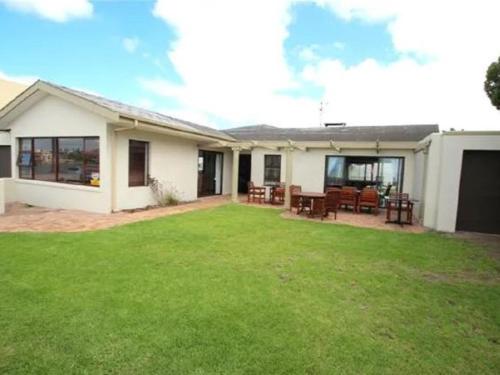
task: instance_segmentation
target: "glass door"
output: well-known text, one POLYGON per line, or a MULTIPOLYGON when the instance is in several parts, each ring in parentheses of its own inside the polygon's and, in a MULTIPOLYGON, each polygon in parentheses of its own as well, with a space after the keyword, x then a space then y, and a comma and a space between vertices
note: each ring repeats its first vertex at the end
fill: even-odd
POLYGON ((198 158, 198 196, 206 196, 222 194, 223 162, 223 154, 219 152, 200 150, 198 158))

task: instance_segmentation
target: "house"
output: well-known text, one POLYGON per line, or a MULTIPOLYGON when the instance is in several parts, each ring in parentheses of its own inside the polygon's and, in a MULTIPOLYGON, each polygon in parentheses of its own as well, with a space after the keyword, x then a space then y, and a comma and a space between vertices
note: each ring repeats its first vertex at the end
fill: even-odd
MULTIPOLYGON (((229 194, 237 202, 239 192, 244 192, 248 181, 261 185, 272 185, 283 181, 287 184, 297 184, 309 191, 323 191, 327 186, 347 184, 361 187, 375 183, 383 190, 404 191, 416 198, 419 214, 428 227, 445 231, 468 228, 471 224, 457 224, 457 217, 463 217, 476 203, 459 203, 458 190, 460 185, 462 156, 471 149, 489 149, 488 163, 500 162, 500 133, 484 133, 453 136, 449 133, 440 133, 437 125, 368 126, 339 126, 283 129, 267 125, 248 126, 221 131, 39 80, 0 111, 0 129, 10 148, 12 177, 4 182, 4 194, 7 201, 18 201, 40 206, 83 210, 105 213, 148 206, 156 203, 149 185, 149 176, 165 182, 177 191, 181 200, 190 201, 202 196, 229 194), (454 189, 458 192, 451 199, 450 190, 454 189)), ((491 232, 491 224, 482 223, 480 217, 474 228, 491 232)), ((488 197, 490 207, 500 200, 500 195, 488 197)), ((495 177, 489 173, 488 184, 495 184, 495 177)), ((477 167, 468 167, 468 173, 474 173, 477 167)))

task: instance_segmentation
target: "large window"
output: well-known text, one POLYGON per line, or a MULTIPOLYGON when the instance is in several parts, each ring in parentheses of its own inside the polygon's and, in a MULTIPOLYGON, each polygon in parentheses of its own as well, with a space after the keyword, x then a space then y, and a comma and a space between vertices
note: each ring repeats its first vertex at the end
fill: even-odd
POLYGON ((19 139, 19 153, 17 162, 19 169, 19 177, 25 179, 59 182, 73 184, 96 186, 100 186, 99 157, 99 137, 62 137, 60 138, 23 138, 19 139))
POLYGON ((148 185, 149 143, 135 140, 129 140, 129 186, 144 186, 148 185))
POLYGON ((402 191, 404 158, 400 157, 373 157, 351 156, 326 156, 325 181, 325 187, 342 185, 355 186, 361 189, 366 186, 375 186, 381 191, 386 191, 389 187, 395 191, 402 191))
POLYGON ((264 185, 276 185, 280 183, 281 175, 281 155, 265 155, 264 160, 264 185))

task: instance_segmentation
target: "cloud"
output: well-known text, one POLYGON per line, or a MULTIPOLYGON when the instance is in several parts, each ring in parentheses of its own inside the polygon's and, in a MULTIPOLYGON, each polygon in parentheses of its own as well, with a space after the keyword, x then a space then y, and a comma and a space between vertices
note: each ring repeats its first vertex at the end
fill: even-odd
POLYGON ((305 61, 310 61, 319 60, 320 58, 318 54, 317 55, 317 51, 319 47, 318 45, 313 45, 305 47, 304 47, 300 49, 298 54, 299 58, 305 61))
POLYGON ((93 15, 93 6, 89 0, 0 0, 0 4, 5 4, 6 7, 13 10, 28 13, 32 13, 49 20, 57 22, 65 22, 71 19, 78 18, 87 18, 93 15))
POLYGON ((486 68, 500 53, 495 27, 500 9, 500 2, 492 0, 454 2, 451 10, 449 3, 426 0, 413 1, 369 0, 309 0, 345 19, 385 24, 399 59, 386 65, 369 58, 356 66, 346 66, 341 60, 318 57, 313 48, 301 50, 301 57, 308 63, 301 72, 288 65, 284 48, 291 20, 290 9, 298 0, 237 2, 224 0, 214 2, 157 0, 153 13, 174 28, 177 37, 168 50, 168 56, 182 83, 178 83, 162 78, 144 78, 139 81, 143 88, 158 95, 176 99, 185 111, 222 119, 234 125, 265 122, 283 126, 317 126, 319 101, 323 99, 329 103, 324 120, 363 124, 439 122, 442 128, 500 128, 500 114, 489 103, 482 87, 486 68), (311 84, 324 91, 324 98, 306 96, 307 89, 311 84))
POLYGON ((127 37, 122 39, 122 44, 125 50, 130 53, 134 53, 137 49, 139 45, 140 42, 138 38, 136 37, 127 37))

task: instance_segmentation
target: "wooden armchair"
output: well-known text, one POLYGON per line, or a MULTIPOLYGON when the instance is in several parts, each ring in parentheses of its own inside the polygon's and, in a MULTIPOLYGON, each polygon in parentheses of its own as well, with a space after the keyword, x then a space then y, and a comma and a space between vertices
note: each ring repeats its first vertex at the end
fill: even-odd
POLYGON ((413 211, 414 203, 409 200, 409 193, 391 193, 386 203, 386 217, 387 221, 390 221, 392 212, 394 212, 397 214, 399 207, 399 200, 401 200, 401 212, 406 215, 406 223, 411 225, 413 221, 413 211))
POLYGON ((251 181, 249 182, 248 183, 248 190, 247 201, 248 203, 257 201, 258 204, 264 203, 265 199, 265 191, 266 191, 265 187, 255 186, 253 182, 251 181))
POLYGON ((334 213, 334 218, 336 221, 338 208, 340 204, 341 194, 341 190, 337 188, 328 188, 326 192, 325 201, 325 214, 327 217, 329 213, 332 212, 334 213))
POLYGON ((364 188, 361 192, 359 196, 358 205, 358 214, 361 210, 361 207, 365 207, 369 208, 370 212, 373 209, 376 216, 378 214, 379 200, 379 194, 377 190, 372 188, 364 188))
POLYGON ((295 194, 302 192, 301 191, 301 186, 295 185, 290 185, 289 190, 290 188, 290 209, 291 211, 294 207, 297 211, 298 214, 301 208, 301 204, 300 197, 295 194))
POLYGON ((343 186, 341 190, 340 202, 339 205, 342 206, 345 206, 346 210, 348 206, 352 207, 353 212, 357 212, 357 205, 358 201, 357 196, 357 191, 356 187, 348 186, 343 186))
POLYGON ((285 185, 281 182, 280 185, 273 188, 272 187, 271 194, 271 204, 284 204, 285 196, 285 185))

